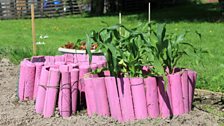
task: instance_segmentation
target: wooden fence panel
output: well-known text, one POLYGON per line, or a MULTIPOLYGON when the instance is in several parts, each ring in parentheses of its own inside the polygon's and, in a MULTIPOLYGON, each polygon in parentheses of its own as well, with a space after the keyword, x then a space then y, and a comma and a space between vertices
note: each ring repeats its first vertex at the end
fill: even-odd
MULTIPOLYGON (((67 15, 79 14, 81 12, 80 10, 81 6, 77 4, 76 0, 72 0, 64 2, 57 2, 59 3, 53 2, 55 1, 44 3, 43 0, 40 1, 36 1, 34 2, 35 10, 35 17, 39 18, 46 17, 55 17, 67 15)), ((31 5, 33 2, 26 0, 21 1, 23 0, 18 1, 18 0, 15 2, 0 2, 0 19, 11 19, 26 18, 30 18, 31 16, 31 5), (25 1, 27 2, 24 2, 25 1)))

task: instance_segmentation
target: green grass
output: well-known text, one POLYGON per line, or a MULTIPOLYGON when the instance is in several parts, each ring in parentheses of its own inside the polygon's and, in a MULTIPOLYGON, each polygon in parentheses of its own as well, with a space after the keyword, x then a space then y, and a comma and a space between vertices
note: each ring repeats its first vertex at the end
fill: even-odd
MULTIPOLYGON (((193 31, 198 30, 202 35, 202 42, 194 35, 190 35, 188 38, 194 45, 208 49, 214 56, 213 57, 206 55, 201 58, 202 63, 196 65, 193 58, 185 58, 180 64, 188 68, 192 68, 198 72, 198 76, 197 87, 214 91, 219 91, 224 92, 224 68, 220 65, 224 64, 224 48, 223 44, 224 40, 224 23, 222 23, 222 18, 216 4, 208 4, 198 5, 190 4, 188 5, 165 8, 154 10, 152 10, 152 21, 162 23, 167 23, 168 31, 173 32, 182 32, 185 30, 189 30, 193 31)), ((99 29, 105 25, 100 22, 104 21, 112 25, 118 23, 118 17, 116 16, 87 17, 78 16, 70 16, 66 17, 47 19, 36 19, 36 25, 37 41, 40 41, 39 36, 47 34, 50 37, 45 41, 46 45, 39 46, 39 54, 54 55, 58 53, 57 50, 58 47, 69 41, 75 41, 79 38, 84 38, 86 34, 90 32, 90 30, 95 29, 99 29)), ((7 55, 13 59, 17 62, 24 57, 30 56, 31 52, 32 43, 31 30, 31 20, 0 20, 0 55, 7 55), (29 49, 27 55, 21 48, 29 49), (3 48, 7 48, 6 50, 3 48)), ((136 14, 126 14, 123 16, 122 23, 129 27, 134 27, 138 24, 147 21, 147 15, 148 14, 144 13, 136 14)))

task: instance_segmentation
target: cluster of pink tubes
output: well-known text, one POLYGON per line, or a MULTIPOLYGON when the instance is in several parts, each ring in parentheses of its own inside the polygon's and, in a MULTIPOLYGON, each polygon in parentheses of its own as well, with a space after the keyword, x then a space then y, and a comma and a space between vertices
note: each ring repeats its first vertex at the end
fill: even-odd
POLYGON ((31 60, 25 59, 21 62, 20 69, 19 92, 19 98, 21 101, 28 100, 35 100, 35 109, 37 113, 41 114, 45 117, 50 117, 54 115, 55 109, 57 106, 62 117, 68 117, 77 111, 78 92, 84 92, 87 109, 87 113, 90 117, 95 114, 103 116, 110 116, 120 122, 124 122, 137 119, 156 118, 161 117, 163 118, 180 115, 187 113, 192 109, 192 105, 197 73, 188 69, 182 69, 178 70, 174 73, 167 76, 168 80, 167 88, 164 87, 165 83, 161 77, 133 78, 119 78, 111 77, 109 71, 105 71, 102 73, 96 75, 90 74, 90 68, 94 70, 98 68, 106 67, 106 61, 104 56, 93 56, 93 61, 90 65, 88 61, 88 56, 79 54, 65 54, 61 56, 43 56, 33 57, 31 60))

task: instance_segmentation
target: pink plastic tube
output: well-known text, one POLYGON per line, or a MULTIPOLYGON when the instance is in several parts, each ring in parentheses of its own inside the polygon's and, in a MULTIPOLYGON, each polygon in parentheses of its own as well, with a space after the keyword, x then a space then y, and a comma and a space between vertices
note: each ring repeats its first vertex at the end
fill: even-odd
POLYGON ((73 54, 64 54, 65 61, 67 64, 74 63, 74 58, 73 54))
POLYGON ((74 63, 70 64, 69 65, 69 71, 73 70, 74 69, 78 69, 78 64, 74 64, 76 63, 72 64, 74 63))
POLYGON ((101 115, 102 116, 108 116, 110 115, 108 102, 106 89, 105 82, 104 78, 96 78, 92 79, 92 80, 94 87, 95 98, 96 102, 97 114, 101 115))
POLYGON ((157 82, 155 77, 147 77, 149 78, 145 78, 144 81, 146 88, 146 96, 147 106, 149 117, 154 118, 155 118, 159 117, 160 113, 159 108, 159 100, 158 93, 157 82))
POLYGON ((147 108, 146 98, 145 91, 143 78, 130 78, 131 86, 133 100, 134 106, 134 110, 136 119, 143 119, 147 118, 148 115, 147 108))
POLYGON ((33 56, 31 59, 32 64, 33 63, 38 62, 45 62, 45 57, 43 56, 33 56))
POLYGON ((95 115, 93 114, 97 113, 96 102, 94 88, 94 86, 92 82, 92 78, 86 78, 85 80, 84 78, 85 88, 85 94, 87 106, 87 114, 90 116, 95 115))
POLYGON ((71 114, 71 99, 70 101, 71 97, 71 76, 68 70, 68 65, 66 69, 65 67, 60 68, 61 74, 62 75, 61 78, 60 90, 59 101, 60 99, 59 106, 59 112, 62 117, 69 117, 71 114))
POLYGON ((45 97, 46 92, 46 88, 48 81, 49 75, 49 71, 50 67, 46 66, 42 67, 41 75, 40 77, 40 81, 38 86, 38 90, 36 100, 35 109, 37 113, 42 114, 43 112, 45 97))
POLYGON ((25 67, 25 71, 26 75, 25 78, 25 89, 24 96, 24 100, 33 100, 34 85, 35 81, 35 66, 34 64, 30 62, 26 62, 25 67))
POLYGON ((45 56, 45 65, 54 65, 55 61, 54 56, 45 56))
POLYGON ((56 65, 59 69, 59 66, 64 65, 65 65, 65 62, 55 62, 55 67, 56 65))
MULTIPOLYGON (((107 92, 109 104, 110 111, 112 118, 113 118, 119 121, 119 122, 123 121, 122 117, 121 108, 120 102, 117 89, 116 82, 116 81, 114 77, 105 77, 105 81, 107 92)), ((132 106, 133 108, 133 103, 132 106)), ((132 110, 133 112, 133 109, 132 110)))
POLYGON ((129 78, 117 78, 117 82, 119 95, 121 105, 121 109, 123 118, 123 121, 130 121, 135 119, 134 108, 133 99, 132 101, 132 96, 133 96, 131 92, 131 86, 129 78))
POLYGON ((194 94, 195 87, 197 74, 195 74, 197 73, 191 70, 188 70, 188 75, 189 89, 189 110, 193 109, 192 108, 192 106, 194 94))
POLYGON ((89 64, 83 63, 80 65, 79 66, 79 83, 78 87, 79 85, 79 89, 81 92, 85 91, 85 87, 83 81, 83 77, 84 79, 85 74, 89 73, 89 68, 90 68, 89 64))
POLYGON ((71 74, 71 99, 72 105, 71 103, 72 108, 72 112, 75 113, 77 110, 77 102, 78 88, 79 73, 79 70, 74 68, 75 69, 70 70, 71 74))
POLYGON ((54 68, 50 68, 50 72, 49 83, 47 84, 47 88, 45 100, 43 114, 45 118, 47 117, 51 117, 54 113, 54 112, 56 105, 56 101, 58 89, 59 86, 60 74, 59 70, 54 68))
POLYGON ((59 56, 55 56, 55 62, 65 62, 65 59, 63 55, 57 55, 59 56))
MULTIPOLYGON (((160 113, 161 117, 164 118, 168 117, 172 115, 172 111, 169 96, 168 98, 168 94, 165 90, 164 86, 164 82, 162 78, 157 78, 158 90, 159 101, 160 113)), ((170 87, 169 88, 169 84, 168 83, 167 91, 168 91, 170 87)))
POLYGON ((37 93, 38 89, 38 86, 40 81, 41 71, 44 64, 45 63, 41 62, 39 63, 35 63, 36 68, 35 75, 35 82, 33 95, 34 101, 36 98, 37 93))
POLYGON ((171 91, 172 101, 172 105, 173 115, 180 115, 184 113, 183 95, 182 90, 181 78, 181 74, 179 73, 175 73, 177 74, 168 75, 170 86, 171 84, 171 91))
POLYGON ((20 69, 19 84, 19 100, 22 101, 24 100, 24 96, 25 82, 25 74, 26 76, 25 69, 25 61, 21 61, 20 65, 20 69))
POLYGON ((188 78, 188 74, 186 70, 182 73, 181 80, 182 87, 183 99, 184 109, 184 113, 188 113, 189 111, 189 87, 188 83, 189 85, 188 78))

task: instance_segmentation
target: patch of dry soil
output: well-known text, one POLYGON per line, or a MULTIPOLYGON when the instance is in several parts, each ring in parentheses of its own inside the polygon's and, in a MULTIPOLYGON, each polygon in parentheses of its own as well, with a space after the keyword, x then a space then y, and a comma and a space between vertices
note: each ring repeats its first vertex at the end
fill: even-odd
POLYGON ((170 120, 171 119, 149 119, 137 121, 129 122, 130 123, 121 124, 108 117, 108 118, 103 117, 95 116, 91 118, 87 116, 86 112, 81 112, 68 118, 63 119, 63 118, 59 116, 58 112, 56 112, 54 117, 45 119, 39 115, 34 112, 34 103, 30 101, 31 102, 19 102, 17 98, 16 92, 18 77, 18 67, 10 63, 9 60, 3 58, 0 61, 0 125, 7 126, 5 125, 16 126, 14 125, 21 126, 28 126, 32 125, 39 126, 46 126, 57 125, 63 126, 63 125, 67 126, 71 126, 78 125, 76 126, 91 125, 98 125, 96 126, 103 125, 101 126, 110 125, 146 125, 161 126, 165 125, 180 126, 180 125, 185 126, 217 126, 220 121, 220 117, 204 111, 195 107, 194 110, 189 113, 182 116, 174 117, 170 120))

